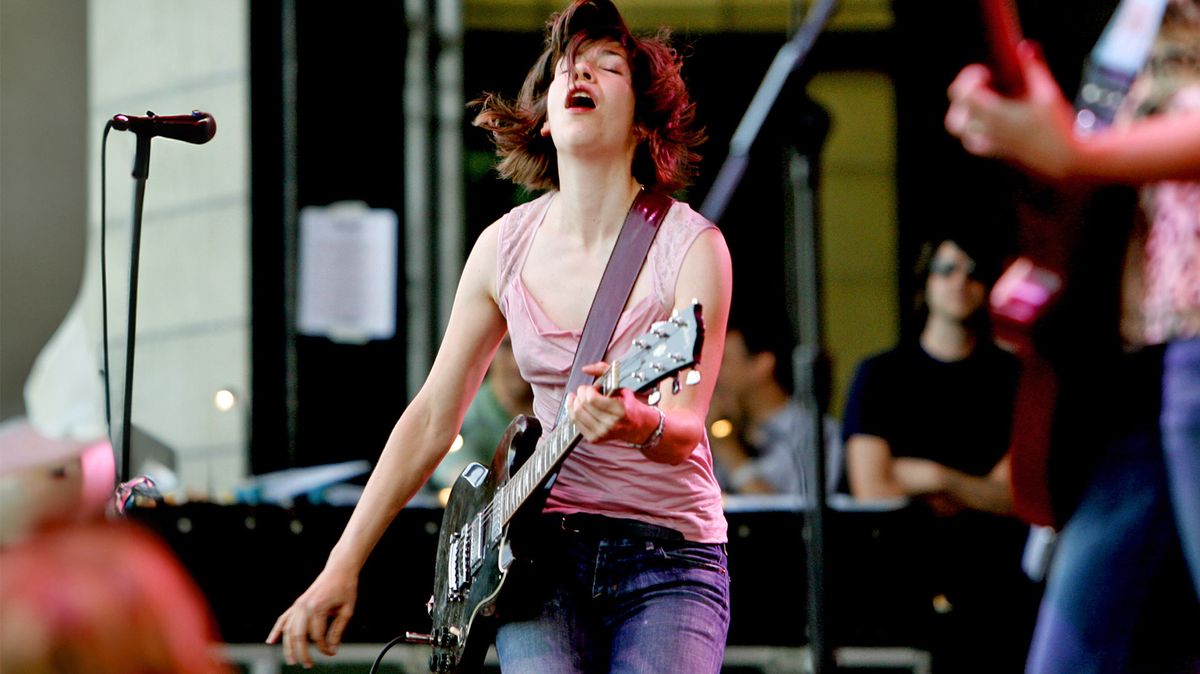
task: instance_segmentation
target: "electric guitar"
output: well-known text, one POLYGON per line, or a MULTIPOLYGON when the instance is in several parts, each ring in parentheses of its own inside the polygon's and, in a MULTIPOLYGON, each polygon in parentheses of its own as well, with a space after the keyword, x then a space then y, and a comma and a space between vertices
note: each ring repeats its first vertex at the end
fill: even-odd
MULTIPOLYGON (((996 338, 1016 354, 1022 365, 1014 405, 1014 422, 1010 442, 1012 491, 1015 512, 1023 521, 1039 525, 1057 525, 1050 494, 1048 471, 1053 432, 1053 421, 1059 386, 1057 372, 1036 346, 1034 332, 1061 297, 1066 280, 1072 237, 1067 235, 1060 221, 1078 219, 1071 217, 1035 217, 1039 211, 1026 209, 1019 221, 1020 256, 1008 266, 992 288, 989 307, 996 338)), ((1016 50, 1023 36, 1012 0, 979 0, 980 15, 986 30, 992 88, 1005 96, 1020 97, 1026 93, 1027 87, 1016 50)), ((1025 183, 1023 192, 1031 192, 1032 184, 1025 183)))
MULTIPOLYGON (((1103 232, 1121 233, 1115 222, 1130 219, 1121 212, 1131 203, 1121 191, 1080 185, 1049 186, 1025 180, 1018 229, 1020 256, 1010 264, 994 285, 990 297, 990 310, 997 339, 1013 348, 1022 366, 1014 407, 1011 474, 1015 514, 1028 523, 1058 528, 1079 476, 1087 473, 1076 465, 1068 475, 1054 469, 1075 449, 1059 448, 1061 437, 1073 435, 1061 423, 1079 412, 1063 410, 1063 370, 1086 368, 1098 361, 1079 345, 1097 344, 1116 322, 1119 275, 1103 272, 1108 267, 1120 270, 1123 237, 1103 232), (1096 298, 1112 297, 1111 304, 1096 298)), ((1089 58, 1075 106, 1074 132, 1084 136, 1110 125, 1138 70, 1127 63, 1132 43, 1148 53, 1165 5, 1165 0, 1123 0, 1089 58)), ((1027 90, 1016 51, 1022 33, 1012 0, 980 0, 981 17, 987 30, 993 89, 1006 96, 1019 97, 1027 90)))
MULTIPOLYGON (((435 568, 434 592, 427 607, 433 624, 429 635, 407 633, 407 641, 431 643, 433 650, 429 663, 432 672, 479 672, 496 627, 497 604, 514 557, 510 543, 510 527, 519 516, 539 513, 562 463, 583 438, 572 421, 564 420, 551 434, 539 440, 541 429, 538 420, 520 415, 512 421, 498 445, 489 468, 475 462, 464 469, 451 490, 442 523, 435 568)), ((611 395, 623 387, 639 393, 650 392, 651 404, 657 403, 657 384, 674 377, 673 391, 679 391, 679 372, 689 369, 685 382, 690 385, 699 382, 699 370, 692 369, 699 361, 704 335, 700 304, 694 301, 688 310, 674 312, 669 320, 654 324, 651 331, 636 339, 628 352, 595 381, 603 395, 611 395)))

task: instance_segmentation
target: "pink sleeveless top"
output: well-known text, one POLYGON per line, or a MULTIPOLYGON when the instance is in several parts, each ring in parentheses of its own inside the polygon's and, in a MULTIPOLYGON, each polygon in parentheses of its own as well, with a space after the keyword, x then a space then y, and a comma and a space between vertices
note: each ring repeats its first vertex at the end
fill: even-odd
MULTIPOLYGON (((1140 190, 1141 207, 1127 250, 1123 281, 1122 334, 1131 345, 1157 344, 1176 339, 1200 338, 1200 180, 1172 180, 1146 184, 1140 190)), ((1200 0, 1170 0, 1157 38, 1146 64, 1133 85, 1119 113, 1118 124, 1158 114, 1200 114, 1200 0)))
MULTIPOLYGON (((706 435, 687 458, 677 465, 652 462, 636 449, 610 444, 580 443, 565 461, 544 510, 559 513, 585 512, 636 520, 677 529, 691 542, 722 543, 727 541, 727 525, 723 513, 720 490, 714 476, 711 453, 706 435)), ((523 378, 530 383, 534 394, 533 410, 546 432, 553 428, 581 332, 557 327, 525 287, 521 274, 527 253, 555 192, 551 192, 510 211, 500 222, 497 285, 500 310, 506 318, 515 357, 523 378)), ((609 359, 620 358, 630 347, 633 339, 648 331, 652 323, 666 319, 676 304, 673 289, 686 252, 701 232, 714 226, 685 204, 677 201, 664 219, 645 260, 653 279, 653 292, 623 311, 608 349, 609 359)))

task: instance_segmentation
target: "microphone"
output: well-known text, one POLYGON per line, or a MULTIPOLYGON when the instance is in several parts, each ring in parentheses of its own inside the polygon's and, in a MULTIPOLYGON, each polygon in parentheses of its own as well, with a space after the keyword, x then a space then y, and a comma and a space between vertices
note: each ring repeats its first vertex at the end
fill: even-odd
POLYGON ((216 131, 216 122, 212 115, 206 112, 195 110, 190 114, 184 115, 159 116, 150 111, 144 116, 135 116, 120 114, 113 116, 112 127, 120 131, 130 131, 148 138, 156 136, 175 139, 194 144, 203 144, 212 139, 216 131))

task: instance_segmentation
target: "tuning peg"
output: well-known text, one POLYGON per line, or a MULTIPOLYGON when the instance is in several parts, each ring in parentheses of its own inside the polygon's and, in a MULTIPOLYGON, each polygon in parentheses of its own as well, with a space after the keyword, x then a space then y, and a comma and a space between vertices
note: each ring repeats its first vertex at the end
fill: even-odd
POLYGON ((693 386, 701 382, 702 377, 699 370, 690 370, 687 374, 685 379, 685 383, 690 386, 693 386))
POLYGON ((671 389, 673 395, 677 395, 680 391, 681 387, 678 376, 672 377, 672 384, 671 389))
POLYGON ((647 403, 652 406, 657 406, 661 400, 661 392, 657 389, 656 389, 650 393, 647 399, 647 403))

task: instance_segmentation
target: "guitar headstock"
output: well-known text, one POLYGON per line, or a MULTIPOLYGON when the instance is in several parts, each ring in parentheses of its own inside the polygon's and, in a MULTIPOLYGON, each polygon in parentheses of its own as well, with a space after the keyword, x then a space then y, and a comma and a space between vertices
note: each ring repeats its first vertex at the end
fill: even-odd
POLYGON ((674 311, 670 319, 654 324, 650 331, 635 339, 630 350, 603 375, 598 383, 609 391, 619 388, 627 388, 640 393, 654 389, 661 381, 671 377, 675 378, 675 392, 679 389, 678 372, 691 369, 685 381, 689 386, 699 382, 700 374, 698 370, 693 369, 700 361, 704 332, 701 304, 694 300, 687 309, 674 311))

